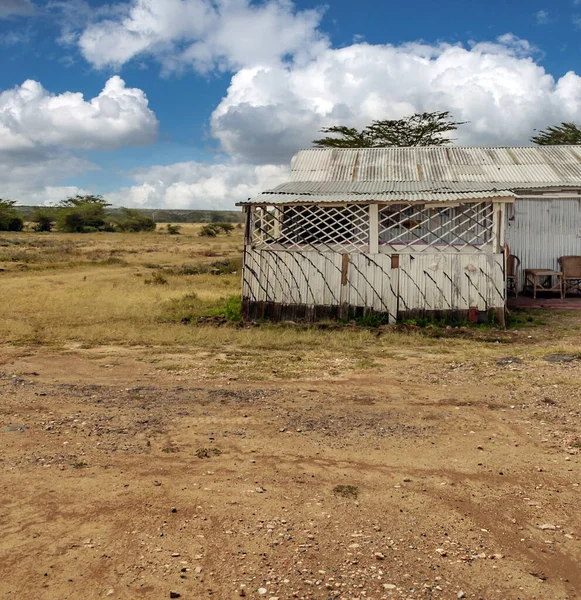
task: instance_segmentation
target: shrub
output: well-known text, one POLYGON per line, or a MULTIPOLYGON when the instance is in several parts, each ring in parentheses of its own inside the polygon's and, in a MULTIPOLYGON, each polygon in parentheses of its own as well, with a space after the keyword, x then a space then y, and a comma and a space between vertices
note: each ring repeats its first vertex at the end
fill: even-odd
POLYGON ((124 232, 131 232, 154 231, 156 228, 156 223, 152 218, 142 214, 138 211, 129 209, 123 207, 121 210, 121 216, 114 219, 113 226, 115 231, 124 232))
POLYGON ((221 233, 230 234, 234 230, 234 226, 230 223, 221 222, 211 223, 212 224, 204 225, 201 229, 199 235, 205 237, 215 237, 221 233))
POLYGON ((199 233, 200 236, 205 237, 216 237, 218 233, 217 228, 213 225, 204 225, 201 229, 199 233))
POLYGON ((13 201, 4 200, 0 199, 0 231, 22 231, 24 227, 24 220, 22 217, 14 207, 16 203, 13 201))
POLYGON ((181 230, 181 226, 177 225, 167 224, 166 227, 167 233, 170 235, 179 235, 181 230))
POLYGON ((34 230, 38 232, 48 232, 52 230, 53 224, 55 217, 54 210, 49 209, 45 208, 39 208, 34 210, 29 220, 33 223, 34 230))

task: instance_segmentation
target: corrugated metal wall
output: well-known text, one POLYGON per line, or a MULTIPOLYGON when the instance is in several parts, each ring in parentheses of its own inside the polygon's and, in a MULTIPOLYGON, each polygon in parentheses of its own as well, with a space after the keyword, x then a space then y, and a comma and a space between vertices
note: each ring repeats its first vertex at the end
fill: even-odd
POLYGON ((524 270, 538 268, 558 270, 557 260, 560 256, 573 255, 581 255, 581 198, 523 198, 516 200, 512 207, 507 207, 507 219, 506 240, 511 253, 519 257, 521 261, 520 288, 524 284, 524 270))

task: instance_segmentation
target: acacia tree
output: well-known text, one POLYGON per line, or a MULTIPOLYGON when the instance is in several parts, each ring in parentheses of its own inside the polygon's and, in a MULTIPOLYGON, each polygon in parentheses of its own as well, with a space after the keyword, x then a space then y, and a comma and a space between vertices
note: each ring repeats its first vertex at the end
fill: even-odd
POLYGON ((343 126, 334 126, 322 129, 320 132, 333 135, 312 141, 316 147, 332 147, 339 148, 368 147, 421 146, 438 146, 450 144, 453 140, 445 135, 450 132, 456 131, 459 126, 466 123, 453 121, 449 111, 437 111, 435 112, 417 113, 405 118, 394 120, 376 120, 360 131, 355 128, 343 126))
POLYGON ((22 231, 24 224, 24 220, 15 207, 16 203, 15 201, 4 200, 0 198, 0 231, 22 231))
POLYGON ((108 225, 105 210, 106 207, 111 206, 101 196, 89 195, 82 196, 76 195, 60 202, 58 206, 57 221, 59 230, 71 233, 76 232, 80 233, 110 229, 112 225, 108 225))
POLYGON ((531 141, 538 145, 581 145, 581 128, 573 122, 564 122, 557 126, 550 126, 540 131, 537 135, 532 137, 531 141))

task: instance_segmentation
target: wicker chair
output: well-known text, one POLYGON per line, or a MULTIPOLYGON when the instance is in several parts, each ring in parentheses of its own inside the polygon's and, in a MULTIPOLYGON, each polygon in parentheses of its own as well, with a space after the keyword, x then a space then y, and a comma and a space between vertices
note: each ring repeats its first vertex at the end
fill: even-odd
POLYGON ((517 256, 508 253, 506 261, 506 272, 507 288, 507 292, 513 292, 515 296, 518 296, 519 290, 519 272, 521 261, 517 256))
POLYGON ((576 291, 578 295, 581 291, 581 256, 564 256, 557 259, 563 274, 562 278, 563 284, 563 294, 566 295, 568 291, 576 291))

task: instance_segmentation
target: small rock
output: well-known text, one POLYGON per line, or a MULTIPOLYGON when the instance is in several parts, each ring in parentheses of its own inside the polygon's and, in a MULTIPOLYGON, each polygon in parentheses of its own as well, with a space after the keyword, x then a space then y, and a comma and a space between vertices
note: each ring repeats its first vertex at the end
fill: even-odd
POLYGON ((265 493, 266 491, 265 489, 261 487, 258 487, 255 489, 256 493, 265 493))
POLYGON ((158 481, 154 481, 153 484, 155 486, 161 486, 162 484, 158 481))
POLYGON ((407 482, 412 482, 412 479, 408 477, 406 478, 405 479, 404 477, 403 482, 409 483, 407 482))
POLYGON ((239 592, 239 596, 242 597, 246 597, 246 593, 244 589, 240 589, 239 592))
POLYGON ((203 572, 203 568, 199 566, 198 565, 195 569, 195 573, 199 575, 200 574, 203 572))
POLYGON ((106 596, 112 596, 114 594, 114 590, 112 589, 110 589, 106 594, 106 596))
POLYGON ((173 599, 180 598, 181 596, 181 594, 177 592, 171 591, 170 592, 169 597, 173 599))
POLYGON ((383 560, 385 559, 385 555, 384 554, 380 552, 376 552, 374 555, 377 560, 383 560))
POLYGON ((265 595, 267 593, 267 589, 265 588, 260 588, 259 587, 258 592, 261 595, 265 595))
POLYGON ((383 583, 383 588, 386 589, 391 590, 396 589, 396 585, 388 583, 384 584, 383 583))
POLYGON ((466 596, 464 592, 463 591, 459 591, 457 595, 457 598, 460 599, 465 598, 466 596))
POLYGON ((171 513, 177 513, 177 509, 176 507, 172 507, 171 509, 171 513))
POLYGON ((552 524, 544 524, 539 526, 539 529, 544 530, 555 530, 556 528, 556 526, 552 524))
POLYGON ((180 557, 180 553, 172 553, 172 555, 171 556, 175 558, 180 557))

